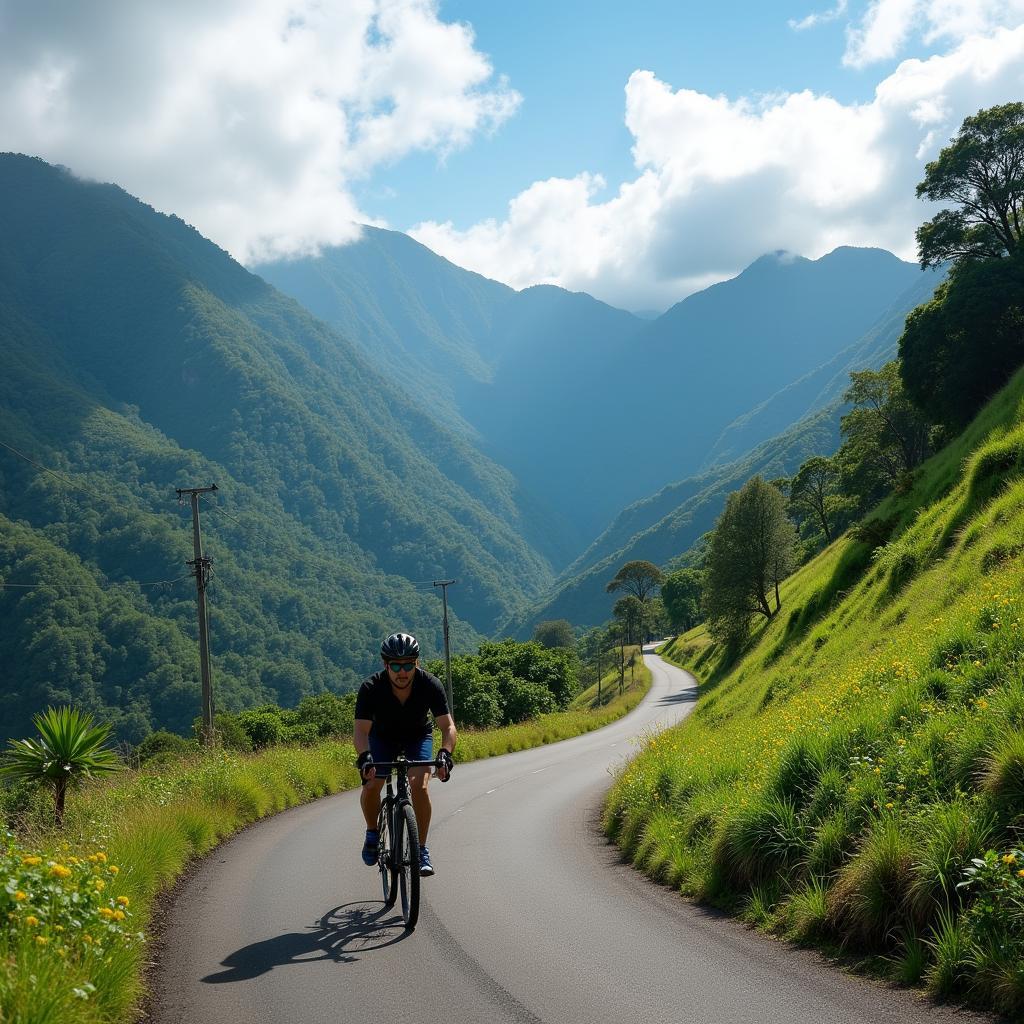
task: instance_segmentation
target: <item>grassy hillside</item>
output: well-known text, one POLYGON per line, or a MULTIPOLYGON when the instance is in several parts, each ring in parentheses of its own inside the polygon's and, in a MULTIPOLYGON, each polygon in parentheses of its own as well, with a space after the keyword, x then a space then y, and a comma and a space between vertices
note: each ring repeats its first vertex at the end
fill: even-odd
POLYGON ((690 667, 704 684, 702 698, 688 722, 652 741, 614 786, 606 811, 606 826, 637 864, 688 894, 726 905, 760 926, 867 957, 900 981, 924 981, 934 993, 964 995, 1018 1015, 1024 1010, 1024 676, 1024 476, 1024 377, 1021 372, 958 440, 921 467, 910 492, 887 500, 861 528, 844 536, 786 582, 781 614, 758 630, 735 663, 699 630, 675 641, 667 654, 690 667))

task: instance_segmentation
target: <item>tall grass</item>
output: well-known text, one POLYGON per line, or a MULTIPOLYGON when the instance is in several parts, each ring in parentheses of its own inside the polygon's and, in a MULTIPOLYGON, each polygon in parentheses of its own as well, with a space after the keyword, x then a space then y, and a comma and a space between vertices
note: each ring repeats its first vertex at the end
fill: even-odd
POLYGON ((650 744, 618 778, 606 806, 605 828, 640 865, 659 865, 670 855, 679 866, 678 886, 795 937, 886 957, 896 980, 923 980, 936 995, 955 993, 1018 1015, 1024 1012, 1024 908, 1024 865, 1013 860, 1024 817, 1024 498, 1020 453, 1024 448, 1024 373, 993 402, 963 436, 923 466, 910 493, 891 498, 872 515, 880 526, 844 536, 784 583, 782 614, 758 626, 739 658, 713 644, 702 629, 678 638, 661 654, 698 673, 704 682, 701 700, 688 720, 650 744), (970 872, 992 850, 990 874, 970 872))
MULTIPOLYGON (((142 993, 142 976, 151 911, 155 897, 177 877, 191 858, 205 853, 246 824, 296 804, 358 785, 351 743, 327 742, 312 747, 274 746, 257 753, 199 752, 86 786, 69 805, 62 832, 52 828, 52 800, 21 788, 8 805, 8 826, 0 854, 0 1023, 9 1024, 91 1024, 131 1020, 142 993)), ((553 742, 602 727, 635 707, 650 686, 650 673, 638 663, 634 683, 619 695, 610 675, 602 684, 602 701, 583 693, 572 709, 506 728, 481 732, 463 731, 456 753, 460 762, 553 742)))

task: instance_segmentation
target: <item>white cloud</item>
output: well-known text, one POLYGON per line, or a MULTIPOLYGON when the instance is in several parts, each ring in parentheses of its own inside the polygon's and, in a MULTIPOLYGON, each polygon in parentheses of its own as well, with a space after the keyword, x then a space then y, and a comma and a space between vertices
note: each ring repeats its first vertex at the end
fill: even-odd
POLYGON ((847 0, 838 0, 836 7, 820 12, 813 12, 802 19, 789 19, 788 26, 795 31, 804 31, 839 19, 845 14, 848 6, 847 0))
POLYGON ((956 45, 973 36, 990 34, 998 28, 1016 27, 1024 14, 1024 0, 871 0, 861 22, 847 29, 847 47, 842 63, 859 69, 875 62, 895 58, 904 52, 909 42, 918 34, 927 45, 942 41, 956 45))
MULTIPOLYGON (((984 107, 1024 96, 1024 26, 968 35, 946 54, 904 61, 878 85, 872 101, 851 105, 809 91, 760 99, 713 97, 689 89, 674 89, 647 70, 633 73, 626 88, 626 123, 633 136, 637 177, 603 199, 599 181, 588 175, 538 182, 510 202, 507 218, 458 230, 450 223, 423 223, 409 233, 452 261, 518 287, 544 281, 586 291, 625 308, 662 308, 715 279, 731 276, 764 252, 783 248, 814 258, 839 245, 883 246, 910 260, 915 256, 914 229, 931 213, 914 195, 923 167, 956 132, 963 118, 984 107)), ((932 4, 933 30, 954 25, 962 4, 932 4)))
POLYGON ((176 212, 244 261, 304 251, 353 237, 353 221, 366 219, 351 196, 352 183, 413 151, 432 151, 441 156, 500 124, 515 111, 521 97, 494 73, 467 26, 442 22, 435 0, 180 0, 162 5, 120 0, 83 4, 44 0, 30 4, 0 0, 0 149, 25 152, 68 165, 85 176, 116 182, 160 209, 176 212))

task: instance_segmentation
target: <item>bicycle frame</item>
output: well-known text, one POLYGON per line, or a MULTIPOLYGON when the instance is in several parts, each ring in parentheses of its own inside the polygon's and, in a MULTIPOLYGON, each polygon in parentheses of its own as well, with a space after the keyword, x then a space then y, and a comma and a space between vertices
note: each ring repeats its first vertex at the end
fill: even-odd
POLYGON ((409 761, 401 753, 395 761, 374 763, 374 767, 378 772, 387 771, 385 792, 378 817, 379 851, 378 860, 385 906, 392 907, 401 893, 403 916, 407 930, 412 931, 417 921, 419 908, 419 835, 408 783, 408 769, 416 767, 438 767, 438 761, 409 761), (397 777, 397 794, 392 783, 393 777, 397 777))

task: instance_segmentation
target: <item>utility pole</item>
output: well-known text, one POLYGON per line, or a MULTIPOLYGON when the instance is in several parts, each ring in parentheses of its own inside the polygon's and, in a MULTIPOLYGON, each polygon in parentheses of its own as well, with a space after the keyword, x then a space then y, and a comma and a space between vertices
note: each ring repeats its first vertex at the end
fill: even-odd
POLYGON ((202 743, 207 746, 212 746, 215 740, 213 691, 210 667, 208 621, 206 602, 206 590, 210 577, 210 559, 203 556, 200 527, 199 502, 200 494, 218 491, 214 484, 208 487, 176 489, 179 503, 183 504, 185 494, 190 495, 193 524, 194 559, 185 563, 192 567, 196 581, 199 625, 200 660, 202 687, 202 743))
POLYGON ((456 584, 458 580, 433 581, 433 587, 442 587, 443 605, 443 632, 446 672, 446 692, 450 712, 454 713, 451 674, 447 595, 447 586, 456 584))

